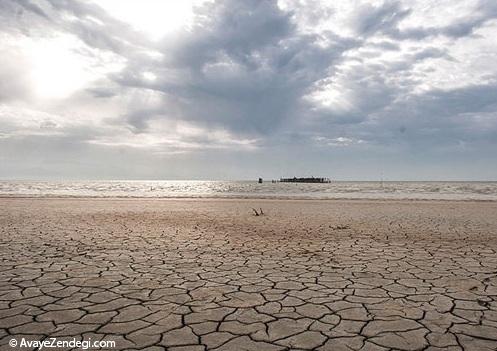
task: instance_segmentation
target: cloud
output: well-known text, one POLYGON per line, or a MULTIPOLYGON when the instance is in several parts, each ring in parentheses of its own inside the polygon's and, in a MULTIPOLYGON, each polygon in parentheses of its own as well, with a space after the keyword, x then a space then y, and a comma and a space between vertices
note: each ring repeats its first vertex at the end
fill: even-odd
POLYGON ((357 32, 359 35, 368 36, 378 33, 388 33, 398 27, 399 22, 401 21, 411 13, 411 10, 407 8, 403 8, 399 2, 390 1, 386 1, 376 6, 371 4, 365 3, 358 7, 352 19, 357 32))
MULTIPOLYGON (((415 154, 429 163, 444 152, 461 152, 461 159, 454 156, 454 162, 464 162, 466 157, 479 158, 497 150, 496 44, 493 38, 497 32, 497 6, 490 0, 466 2, 440 1, 339 1, 331 3, 316 1, 210 1, 194 6, 190 22, 156 39, 91 1, 45 0, 6 1, 0 3, 0 47, 4 53, 0 58, 0 139, 10 154, 0 153, 0 158, 10 160, 16 149, 21 153, 20 139, 28 145, 45 145, 48 159, 55 145, 72 144, 75 154, 111 160, 117 153, 148 153, 149 171, 160 157, 177 157, 175 163, 198 171, 199 155, 210 160, 241 160, 242 153, 255 166, 258 158, 271 170, 268 154, 286 160, 285 149, 306 158, 306 165, 318 168, 330 157, 347 154, 349 165, 367 155, 375 156, 393 153, 400 157, 415 154)), ((55 162, 54 169, 65 166, 55 162)))
MULTIPOLYGON (((196 13, 199 19, 192 30, 186 30, 179 34, 175 33, 175 39, 166 38, 161 49, 165 59, 144 67, 142 62, 130 65, 116 78, 119 84, 132 87, 149 88, 164 94, 164 109, 172 110, 183 119, 202 124, 212 124, 222 126, 241 134, 272 134, 284 123, 292 122, 302 110, 301 97, 341 54, 355 44, 353 40, 338 37, 325 47, 318 44, 318 37, 298 33, 289 13, 283 12, 274 2, 260 1, 234 2, 227 1, 207 5, 196 13), (153 83, 137 78, 144 69, 150 69, 157 77, 153 83)), ((135 127, 144 128, 143 121, 137 121, 134 114, 126 119, 135 127)), ((143 120, 147 120, 152 114, 143 113, 143 120)))

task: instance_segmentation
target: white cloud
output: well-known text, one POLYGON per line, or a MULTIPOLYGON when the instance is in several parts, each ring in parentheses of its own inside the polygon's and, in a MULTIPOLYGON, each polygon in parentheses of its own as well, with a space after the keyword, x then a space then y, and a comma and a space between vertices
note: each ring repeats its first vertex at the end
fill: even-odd
POLYGON ((342 147, 346 147, 354 145, 364 144, 367 142, 365 140, 340 136, 340 137, 333 138, 329 138, 320 136, 318 136, 314 137, 314 139, 317 144, 321 146, 342 147))
POLYGON ((190 0, 174 1, 152 0, 129 1, 115 0, 99 0, 95 2, 114 17, 129 24, 154 40, 158 40, 166 34, 179 29, 183 26, 190 25, 193 19, 193 13, 194 7, 201 5, 206 0, 190 0))

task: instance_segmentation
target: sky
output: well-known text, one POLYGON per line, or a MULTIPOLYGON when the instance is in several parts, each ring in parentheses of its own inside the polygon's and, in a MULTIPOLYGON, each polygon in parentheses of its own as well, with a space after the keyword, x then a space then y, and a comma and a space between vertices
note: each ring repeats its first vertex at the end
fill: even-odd
POLYGON ((497 4, 496 0, 317 1, 313 0, 175 1, 151 0, 0 0, 0 179, 250 179, 289 176, 320 176, 346 180, 497 180, 497 4))

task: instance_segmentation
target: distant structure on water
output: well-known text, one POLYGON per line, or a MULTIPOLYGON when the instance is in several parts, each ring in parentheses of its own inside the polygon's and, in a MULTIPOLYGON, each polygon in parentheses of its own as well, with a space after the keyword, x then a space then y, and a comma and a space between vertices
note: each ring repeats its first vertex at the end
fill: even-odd
POLYGON ((280 178, 280 182, 300 183, 331 183, 331 180, 328 178, 312 177, 308 177, 300 178, 295 177, 291 178, 280 178))

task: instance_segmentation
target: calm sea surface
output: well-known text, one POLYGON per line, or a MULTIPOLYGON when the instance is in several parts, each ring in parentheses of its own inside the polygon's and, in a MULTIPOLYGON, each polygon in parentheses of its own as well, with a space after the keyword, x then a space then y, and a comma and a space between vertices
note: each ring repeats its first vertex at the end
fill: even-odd
POLYGON ((497 200, 497 182, 359 182, 337 181, 325 184, 281 183, 266 182, 259 184, 255 181, 68 181, 62 182, 40 181, 0 181, 0 196, 7 197, 140 197, 175 198, 182 197, 247 198, 305 198, 328 199, 348 198, 353 199, 414 199, 497 200))

